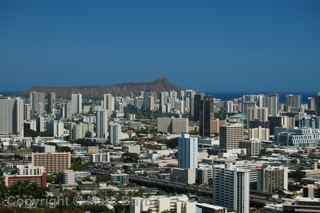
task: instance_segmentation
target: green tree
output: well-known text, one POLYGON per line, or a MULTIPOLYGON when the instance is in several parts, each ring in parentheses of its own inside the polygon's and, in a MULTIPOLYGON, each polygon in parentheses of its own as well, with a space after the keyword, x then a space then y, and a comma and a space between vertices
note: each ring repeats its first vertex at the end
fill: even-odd
POLYGON ((71 169, 75 171, 81 171, 88 170, 89 168, 90 163, 82 161, 82 159, 78 157, 79 158, 76 158, 72 159, 72 162, 71 169))
POLYGON ((26 181, 21 182, 19 181, 10 187, 8 191, 9 191, 9 195, 11 196, 26 197, 41 198, 45 197, 46 193, 46 189, 43 188, 39 186, 35 183, 26 181))
POLYGON ((128 163, 137 163, 139 158, 139 155, 135 153, 124 153, 122 156, 122 158, 123 162, 128 163))
POLYGON ((7 197, 7 193, 8 193, 7 189, 4 183, 3 177, 0 177, 0 201, 2 201, 7 197))

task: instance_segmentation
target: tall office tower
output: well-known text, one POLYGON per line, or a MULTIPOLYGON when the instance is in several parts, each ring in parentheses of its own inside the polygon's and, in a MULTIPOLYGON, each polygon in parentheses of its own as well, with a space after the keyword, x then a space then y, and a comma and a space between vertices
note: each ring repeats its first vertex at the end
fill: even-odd
POLYGON ((318 92, 317 96, 312 97, 314 98, 314 104, 315 110, 319 116, 320 114, 320 92, 318 92))
POLYGON ((256 95, 256 102, 258 107, 262 107, 265 106, 265 96, 263 95, 256 95))
POLYGON ((12 134, 22 136, 24 135, 24 104, 22 99, 18 98, 0 98, 0 135, 10 135, 12 134))
POLYGON ((155 101, 156 103, 155 96, 154 95, 150 95, 148 98, 148 109, 150 112, 154 112, 156 109, 156 105, 155 101))
POLYGON ((117 123, 113 123, 115 122, 111 123, 110 124, 110 142, 112 145, 116 145, 120 144, 121 127, 121 125, 117 123))
POLYGON ((108 118, 107 111, 103 109, 99 109, 96 113, 96 137, 99 138, 107 138, 108 136, 108 118))
POLYGON ((301 103, 301 96, 299 95, 290 95, 286 96, 286 99, 287 111, 291 112, 294 111, 299 111, 301 103))
POLYGON ((55 92, 51 92, 47 94, 47 112, 49 113, 53 113, 54 111, 54 109, 56 101, 56 94, 55 92))
MULTIPOLYGON (((313 96, 313 97, 308 98, 308 110, 311 111, 317 112, 317 103, 316 105, 317 101, 317 96, 313 96)), ((319 101, 318 103, 320 103, 319 101)), ((320 101, 320 98, 319 99, 320 101)))
POLYGON ((72 94, 71 99, 71 113, 72 115, 77 114, 81 114, 82 112, 82 95, 80 94, 72 94))
POLYGON ((241 107, 241 112, 246 113, 247 113, 249 108, 254 107, 256 107, 256 103, 254 102, 242 102, 241 107))
POLYGON ((253 106, 255 107, 249 107, 247 111, 247 114, 248 122, 251 121, 259 121, 264 122, 268 121, 268 108, 266 107, 259 107, 253 106))
POLYGON ((282 166, 278 167, 272 166, 262 166, 258 168, 257 169, 257 187, 259 192, 270 193, 275 193, 279 191, 280 190, 287 190, 288 188, 288 168, 282 166))
POLYGON ((188 103, 187 107, 189 108, 189 112, 192 118, 194 117, 194 101, 195 91, 191 90, 186 90, 186 102, 188 102, 188 103))
POLYGON ((213 203, 220 206, 228 208, 228 209, 237 213, 249 213, 249 190, 250 182, 249 171, 245 169, 239 169, 234 166, 218 165, 214 165, 213 168, 213 203))
POLYGON ((278 111, 279 105, 278 107, 279 99, 279 98, 277 94, 273 94, 275 95, 271 95, 267 96, 267 103, 268 111, 270 116, 276 116, 278 115, 278 111))
POLYGON ((57 137, 63 137, 64 135, 64 122, 60 120, 51 120, 48 125, 48 132, 52 135, 50 136, 57 137))
POLYGON ((38 116, 40 117, 37 117, 36 122, 36 126, 37 132, 46 132, 48 128, 46 127, 48 127, 47 122, 47 118, 42 116, 38 116))
POLYGON ((62 106, 60 110, 61 110, 61 118, 66 119, 70 118, 72 117, 71 102, 69 101, 67 102, 62 104, 62 106))
POLYGON ((201 101, 203 100, 204 96, 204 94, 202 93, 198 94, 195 94, 194 97, 194 118, 193 116, 194 121, 199 121, 200 119, 200 115, 201 101))
POLYGON ((151 110, 150 109, 151 107, 155 107, 150 105, 155 103, 154 102, 153 100, 153 103, 150 102, 152 102, 152 98, 149 98, 154 95, 150 92, 144 92, 143 101, 143 105, 142 107, 143 111, 147 112, 151 110))
POLYGON ((220 127, 220 147, 225 150, 239 149, 239 143, 243 141, 243 127, 241 124, 237 123, 235 124, 227 124, 224 126, 220 127))
POLYGON ((45 110, 45 94, 41 92, 38 92, 34 91, 30 93, 30 99, 32 114, 39 114, 39 115, 43 114, 45 110))
POLYGON ((166 109, 167 107, 166 106, 168 101, 169 93, 165 91, 163 92, 161 92, 160 95, 160 110, 162 113, 166 113, 167 112, 166 109))
POLYGON ((183 133, 179 139, 178 144, 178 158, 179 168, 190 169, 194 169, 198 167, 198 139, 199 138, 190 136, 189 134, 183 133))
POLYGON ((225 108, 227 113, 233 113, 234 110, 232 109, 234 108, 233 105, 233 101, 229 101, 225 102, 225 108))
POLYGON ((29 104, 24 104, 24 120, 29 121, 31 120, 31 105, 29 104))
POLYGON ((184 102, 184 111, 185 113, 190 115, 191 117, 191 98, 187 96, 186 96, 184 100, 185 104, 184 102))
POLYGON ((109 94, 104 94, 103 101, 103 106, 106 111, 107 109, 107 112, 111 115, 115 109, 115 100, 113 96, 111 95, 113 94, 107 93, 109 94))
POLYGON ((213 127, 214 117, 214 103, 213 99, 209 97, 205 97, 204 99, 200 101, 200 115, 199 119, 200 121, 200 125, 199 132, 200 136, 205 137, 210 137, 214 135, 213 127))

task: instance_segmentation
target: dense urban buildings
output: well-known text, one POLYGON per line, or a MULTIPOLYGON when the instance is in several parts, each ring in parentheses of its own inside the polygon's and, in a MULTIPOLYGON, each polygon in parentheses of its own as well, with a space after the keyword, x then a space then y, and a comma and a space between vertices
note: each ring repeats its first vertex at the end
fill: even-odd
POLYGON ((241 213, 249 213, 249 188, 250 182, 249 175, 249 171, 241 169, 234 167, 230 167, 224 165, 220 166, 213 166, 213 198, 216 205, 222 206, 231 210, 241 213))
POLYGON ((75 194, 81 198, 77 205, 84 207, 83 202, 102 208, 98 200, 104 199, 107 205, 103 207, 109 209, 123 207, 125 212, 164 212, 168 211, 185 213, 204 212, 226 213, 314 211, 318 209, 316 199, 320 198, 320 169, 318 168, 320 148, 320 118, 317 112, 318 102, 318 93, 307 100, 299 95, 257 94, 221 99, 189 89, 170 89, 159 91, 142 91, 125 95, 119 95, 106 90, 95 96, 85 96, 77 90, 63 96, 57 91, 32 91, 29 96, 12 97, 2 96, 0 100, 0 158, 3 186, 10 192, 22 182, 27 186, 38 187, 54 196, 75 194))

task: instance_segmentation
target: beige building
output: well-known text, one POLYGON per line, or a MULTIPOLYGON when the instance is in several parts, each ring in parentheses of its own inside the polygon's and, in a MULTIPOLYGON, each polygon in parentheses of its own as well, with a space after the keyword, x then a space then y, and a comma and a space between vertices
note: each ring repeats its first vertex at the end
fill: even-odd
POLYGON ((253 128, 249 129, 249 139, 267 140, 269 140, 270 134, 270 129, 268 128, 264 128, 260 126, 257 128, 253 128))
POLYGON ((249 107, 247 113, 248 121, 252 121, 256 120, 264 122, 268 121, 268 108, 266 107, 259 107, 255 106, 253 107, 249 107))
POLYGON ((262 147, 261 142, 260 140, 252 139, 250 140, 242 141, 240 144, 240 148, 243 148, 247 150, 247 155, 250 156, 258 156, 260 154, 262 147))
POLYGON ((173 118, 172 121, 172 134, 177 134, 188 133, 189 123, 189 122, 188 118, 173 118))
POLYGON ((235 124, 226 124, 226 125, 221 127, 220 130, 220 147, 225 150, 238 149, 239 147, 240 142, 244 141, 243 140, 243 127, 241 124, 237 123, 235 124))
POLYGON ((270 193, 275 193, 279 191, 280 190, 287 190, 288 188, 288 169, 287 167, 279 166, 280 167, 272 166, 262 166, 259 168, 257 168, 258 172, 257 173, 257 188, 259 192, 270 193))
POLYGON ((47 172, 50 173, 55 173, 62 172, 65 170, 70 169, 71 165, 71 153, 69 152, 56 152, 54 153, 32 153, 32 165, 35 166, 41 166, 45 167, 47 172))

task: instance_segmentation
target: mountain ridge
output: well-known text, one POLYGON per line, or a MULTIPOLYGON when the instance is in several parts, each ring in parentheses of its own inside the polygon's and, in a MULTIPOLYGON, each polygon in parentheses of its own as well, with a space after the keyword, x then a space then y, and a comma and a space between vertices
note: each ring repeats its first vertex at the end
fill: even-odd
POLYGON ((153 81, 137 82, 131 82, 119 83, 108 85, 89 85, 67 86, 60 85, 56 86, 51 86, 39 85, 33 86, 25 92, 26 95, 33 91, 48 93, 49 92, 56 92, 57 97, 68 98, 70 97, 72 93, 80 93, 84 96, 96 97, 100 97, 106 93, 110 93, 116 96, 127 96, 133 94, 137 94, 141 91, 159 92, 164 91, 176 90, 180 90, 181 88, 177 86, 170 81, 166 77, 162 77, 153 81))

